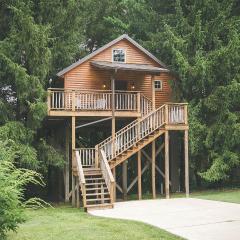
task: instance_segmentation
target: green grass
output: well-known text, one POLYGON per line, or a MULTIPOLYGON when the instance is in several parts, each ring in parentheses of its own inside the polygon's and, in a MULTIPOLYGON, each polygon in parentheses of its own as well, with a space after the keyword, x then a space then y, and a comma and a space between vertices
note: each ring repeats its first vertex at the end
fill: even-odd
POLYGON ((12 240, 111 240, 132 240, 136 239, 147 240, 154 240, 158 239, 167 240, 173 240, 182 239, 182 238, 175 236, 165 231, 149 225, 134 221, 122 220, 116 220, 91 216, 81 210, 74 208, 64 206, 51 209, 29 210, 26 211, 27 221, 19 227, 17 233, 9 233, 7 239, 12 240))
MULTIPOLYGON (((190 196, 192 198, 196 198, 210 200, 221 201, 235 203, 240 203, 240 188, 230 189, 226 189, 211 190, 197 191, 191 193, 190 196)), ((183 193, 174 193, 170 195, 172 199, 173 198, 181 198, 185 197, 185 194, 183 193)), ((144 196, 143 194, 143 199, 152 199, 152 195, 150 194, 145 194, 144 196)), ((128 200, 137 200, 137 195, 130 195, 128 198, 128 200)), ((157 198, 159 199, 163 199, 166 197, 163 195, 157 195, 157 198)))
POLYGON ((221 190, 211 190, 199 192, 192 193, 190 196, 196 198, 204 199, 209 200, 221 201, 225 202, 238 203, 240 204, 240 189, 223 189, 221 190))

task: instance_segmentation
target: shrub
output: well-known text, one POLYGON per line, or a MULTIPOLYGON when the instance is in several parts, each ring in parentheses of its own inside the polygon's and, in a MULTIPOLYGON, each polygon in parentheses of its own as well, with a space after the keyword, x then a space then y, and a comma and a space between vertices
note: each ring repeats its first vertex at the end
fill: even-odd
POLYGON ((5 147, 7 146, 0 141, 0 239, 4 239, 6 236, 6 232, 10 230, 16 231, 18 224, 24 221, 24 214, 23 209, 27 202, 24 199, 24 190, 26 185, 30 183, 38 184, 42 184, 41 176, 34 171, 15 167, 11 160, 14 159, 15 153, 10 150, 12 149, 5 147))

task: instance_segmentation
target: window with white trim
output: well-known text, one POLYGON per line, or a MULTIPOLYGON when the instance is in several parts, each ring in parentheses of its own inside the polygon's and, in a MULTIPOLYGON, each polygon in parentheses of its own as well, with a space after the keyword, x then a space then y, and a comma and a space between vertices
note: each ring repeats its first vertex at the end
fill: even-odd
POLYGON ((156 80, 155 79, 154 84, 155 91, 162 90, 162 81, 160 80, 156 80))
POLYGON ((122 62, 122 63, 126 62, 126 54, 124 49, 113 49, 112 52, 112 61, 115 62, 122 62))

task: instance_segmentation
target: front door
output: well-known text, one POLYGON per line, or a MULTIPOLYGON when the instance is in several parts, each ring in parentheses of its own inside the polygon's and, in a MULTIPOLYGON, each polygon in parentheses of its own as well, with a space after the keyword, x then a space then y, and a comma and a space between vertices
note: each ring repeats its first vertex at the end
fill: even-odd
POLYGON ((127 81, 121 80, 116 80, 115 85, 115 90, 123 91, 127 91, 127 81))

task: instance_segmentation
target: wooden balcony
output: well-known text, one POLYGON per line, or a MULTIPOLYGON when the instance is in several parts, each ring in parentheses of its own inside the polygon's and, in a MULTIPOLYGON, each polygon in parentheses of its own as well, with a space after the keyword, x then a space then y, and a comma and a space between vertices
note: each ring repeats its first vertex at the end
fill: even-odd
MULTIPOLYGON (((91 90, 84 90, 62 89, 48 89, 48 116, 53 116, 112 116, 112 102, 113 100, 111 91, 91 90)), ((132 91, 116 91, 114 94, 114 109, 116 117, 140 117, 147 114, 152 111, 152 103, 150 99, 149 99, 140 92, 132 91)))

